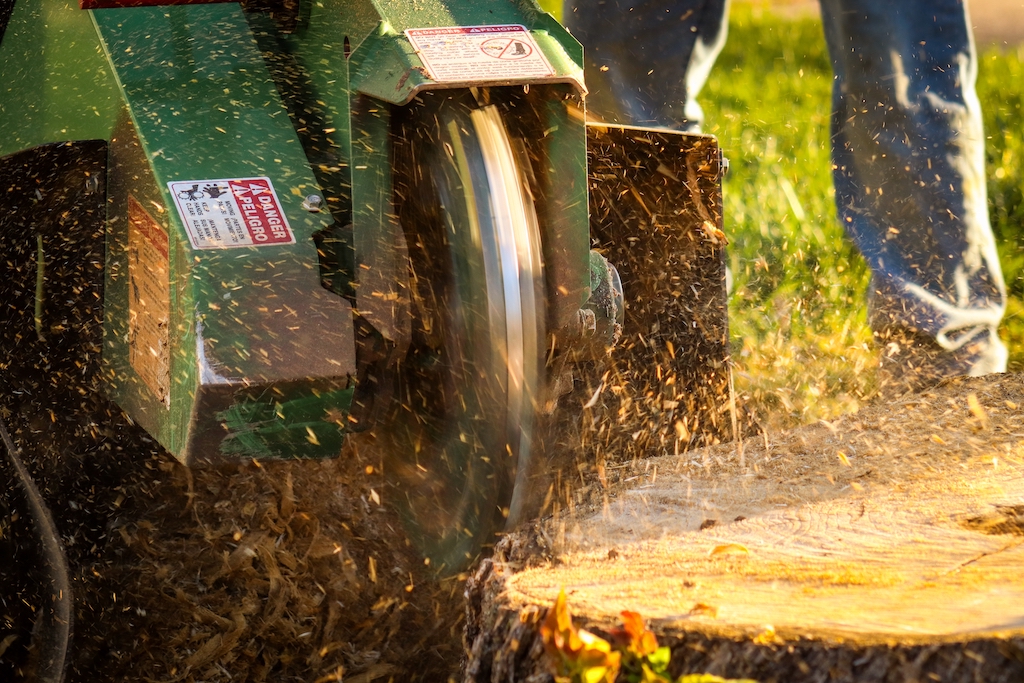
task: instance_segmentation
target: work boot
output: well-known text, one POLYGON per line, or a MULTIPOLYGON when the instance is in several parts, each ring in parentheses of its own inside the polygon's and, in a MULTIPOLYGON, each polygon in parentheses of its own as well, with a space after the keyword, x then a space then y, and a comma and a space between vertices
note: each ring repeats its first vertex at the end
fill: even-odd
POLYGON ((961 376, 976 376, 1005 371, 1009 353, 994 329, 986 326, 979 326, 961 331, 953 341, 955 348, 949 349, 943 347, 931 336, 903 328, 893 328, 874 332, 874 338, 880 349, 878 376, 879 395, 893 397, 923 390, 948 377, 961 376))

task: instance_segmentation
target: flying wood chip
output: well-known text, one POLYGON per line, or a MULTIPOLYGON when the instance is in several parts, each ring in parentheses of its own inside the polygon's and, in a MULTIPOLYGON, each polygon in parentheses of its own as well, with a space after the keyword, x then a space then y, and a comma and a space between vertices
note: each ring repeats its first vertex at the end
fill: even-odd
POLYGON ((739 553, 746 554, 750 552, 744 545, 733 543, 728 544, 723 544, 715 546, 710 552, 709 555, 714 556, 714 555, 739 553))

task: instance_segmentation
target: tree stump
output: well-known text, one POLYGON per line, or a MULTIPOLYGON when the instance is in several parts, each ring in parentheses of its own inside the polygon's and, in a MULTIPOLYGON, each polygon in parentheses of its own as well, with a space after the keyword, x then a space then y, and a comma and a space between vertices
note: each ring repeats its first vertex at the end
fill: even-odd
POLYGON ((570 514, 506 538, 491 562, 483 564, 469 585, 466 682, 550 680, 538 633, 539 619, 564 588, 577 624, 598 634, 618 624, 621 610, 639 611, 662 643, 672 649, 672 674, 700 672, 768 681, 1021 681, 1024 673, 1024 375, 1003 375, 948 381, 928 392, 865 408, 859 413, 774 436, 766 435, 678 455, 638 461, 608 475, 607 490, 570 514))

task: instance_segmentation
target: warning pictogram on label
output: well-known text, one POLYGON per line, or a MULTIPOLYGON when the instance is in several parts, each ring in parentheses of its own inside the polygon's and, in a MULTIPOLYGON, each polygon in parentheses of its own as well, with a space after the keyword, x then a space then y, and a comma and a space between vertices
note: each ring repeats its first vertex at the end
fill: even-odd
POLYGON ((515 60, 526 58, 533 54, 533 49, 531 45, 521 40, 513 38, 502 37, 500 38, 491 38, 483 42, 480 47, 483 52, 494 59, 515 60))
POLYGON ((408 29, 405 32, 432 79, 441 82, 473 82, 502 81, 551 77, 555 73, 529 31, 522 25, 481 26, 408 29))
POLYGON ((167 184, 194 249, 207 249, 290 244, 296 242, 269 177, 231 179, 174 181, 167 184))

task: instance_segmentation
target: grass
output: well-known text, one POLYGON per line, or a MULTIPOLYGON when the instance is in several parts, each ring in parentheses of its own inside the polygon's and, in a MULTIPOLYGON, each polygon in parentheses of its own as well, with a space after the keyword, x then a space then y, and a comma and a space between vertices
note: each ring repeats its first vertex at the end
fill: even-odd
MULTIPOLYGON (((700 98, 706 117, 704 130, 717 136, 732 167, 724 185, 726 233, 730 236, 729 260, 733 278, 730 317, 737 389, 764 424, 781 427, 832 417, 856 409, 875 393, 877 356, 866 321, 864 295, 870 274, 856 250, 845 238, 835 215, 829 153, 829 106, 832 75, 820 21, 816 16, 792 19, 774 15, 761 4, 736 3, 731 11, 729 39, 700 98)), ((978 88, 988 139, 987 151, 991 215, 1010 296, 1007 316, 1000 333, 1010 346, 1012 370, 1024 370, 1024 90, 1024 50, 1009 52, 981 51, 978 88)))
POLYGON ((1024 193, 1024 66, 1024 44, 1011 51, 987 50, 980 56, 978 92, 982 104, 987 141, 986 153, 990 215, 1010 296, 1001 332, 1010 349, 1010 370, 1024 372, 1024 193))
POLYGON ((733 280, 730 314, 737 389, 762 422, 780 426, 832 417, 855 409, 873 393, 876 356, 867 325, 863 296, 869 276, 866 266, 844 236, 835 214, 829 155, 829 103, 832 75, 820 23, 817 19, 785 20, 748 5, 736 5, 730 19, 730 37, 700 98, 706 114, 705 131, 717 136, 732 167, 723 187, 726 231, 730 238, 729 259, 733 280))
MULTIPOLYGON (((781 426, 831 417, 855 409, 874 393, 877 356, 866 322, 864 295, 870 274, 836 219, 829 158, 829 105, 832 74, 818 18, 784 19, 756 6, 735 5, 730 20, 730 38, 700 98, 706 114, 705 130, 717 136, 732 167, 724 187, 726 231, 731 240, 729 259, 734 279, 730 311, 737 388, 764 421, 781 426)), ((982 51, 978 89, 985 117, 991 216, 1011 297, 1001 333, 1010 346, 1012 370, 1024 368, 1024 55, 1024 48, 1014 52, 982 51)))

